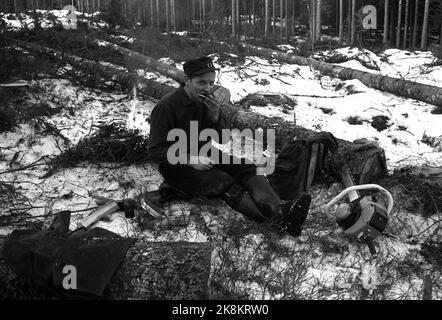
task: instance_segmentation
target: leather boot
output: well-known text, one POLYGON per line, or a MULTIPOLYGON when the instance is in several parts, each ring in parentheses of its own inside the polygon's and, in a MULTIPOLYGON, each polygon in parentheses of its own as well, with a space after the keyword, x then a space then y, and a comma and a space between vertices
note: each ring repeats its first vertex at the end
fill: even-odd
POLYGON ((238 183, 234 183, 222 196, 222 198, 230 207, 251 219, 259 222, 263 222, 267 220, 265 216, 260 211, 251 197, 242 186, 238 183))
POLYGON ((265 217, 274 219, 277 217, 282 215, 283 202, 275 191, 271 186, 268 180, 264 176, 260 175, 256 175, 249 180, 246 184, 246 189, 254 200, 256 205, 265 217))

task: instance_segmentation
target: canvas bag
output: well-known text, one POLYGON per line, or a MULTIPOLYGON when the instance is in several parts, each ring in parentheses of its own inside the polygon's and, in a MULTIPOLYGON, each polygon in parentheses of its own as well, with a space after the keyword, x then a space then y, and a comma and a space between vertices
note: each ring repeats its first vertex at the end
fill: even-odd
POLYGON ((268 176, 270 183, 282 200, 291 200, 296 199, 301 192, 307 192, 308 173, 310 164, 313 144, 319 144, 316 163, 316 168, 314 173, 316 180, 320 177, 328 174, 328 160, 329 152, 333 153, 338 150, 338 143, 336 139, 331 133, 326 132, 322 132, 309 139, 298 139, 284 144, 275 162, 275 172, 268 176))

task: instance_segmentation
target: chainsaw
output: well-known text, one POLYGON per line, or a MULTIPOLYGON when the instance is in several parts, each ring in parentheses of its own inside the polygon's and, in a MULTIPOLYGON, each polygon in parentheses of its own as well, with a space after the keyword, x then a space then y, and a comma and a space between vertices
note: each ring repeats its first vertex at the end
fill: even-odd
POLYGON ((391 211, 393 207, 393 199, 390 193, 385 189, 379 185, 373 184, 355 185, 354 181, 348 168, 344 167, 341 172, 342 181, 345 189, 325 206, 329 208, 345 196, 348 195, 350 204, 345 203, 340 205, 334 214, 337 220, 338 225, 344 229, 344 234, 351 238, 368 244, 370 252, 374 257, 377 253, 374 244, 374 239, 383 233, 387 225, 391 211), (371 195, 363 196, 357 191, 366 190, 372 190, 375 189, 381 191, 387 196, 388 202, 387 208, 378 203, 371 195))

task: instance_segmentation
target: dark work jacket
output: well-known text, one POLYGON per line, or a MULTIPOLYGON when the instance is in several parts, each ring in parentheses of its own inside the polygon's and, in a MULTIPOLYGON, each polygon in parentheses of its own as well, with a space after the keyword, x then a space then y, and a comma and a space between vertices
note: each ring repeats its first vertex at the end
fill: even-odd
MULTIPOLYGON (((204 104, 191 100, 185 91, 183 84, 179 88, 162 98, 152 111, 150 125, 150 132, 148 146, 149 155, 151 159, 162 167, 166 167, 171 165, 167 159, 167 153, 169 148, 175 141, 167 141, 167 136, 170 130, 177 128, 184 130, 187 138, 187 153, 190 153, 190 121, 198 121, 198 135, 204 129, 212 128, 216 130, 221 141, 222 137, 222 129, 229 129, 230 125, 229 121, 221 111, 217 122, 214 122, 210 119, 207 108, 204 104)), ((198 150, 211 139, 210 138, 205 141, 201 141, 196 137, 198 144, 198 150)))

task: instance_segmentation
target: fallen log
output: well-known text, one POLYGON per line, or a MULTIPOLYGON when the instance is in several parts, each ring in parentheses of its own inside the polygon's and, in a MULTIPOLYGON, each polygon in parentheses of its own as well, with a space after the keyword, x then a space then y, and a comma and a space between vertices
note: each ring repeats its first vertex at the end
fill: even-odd
POLYGON ((184 72, 165 63, 131 50, 110 42, 102 40, 98 40, 94 38, 90 39, 97 43, 103 44, 110 47, 124 55, 129 59, 131 59, 136 64, 157 72, 169 77, 174 80, 180 83, 184 82, 184 72))
POLYGON ((73 66, 86 72, 95 72, 102 77, 106 79, 109 79, 120 84, 124 88, 122 89, 131 90, 135 84, 140 88, 142 93, 155 98, 161 97, 175 89, 171 86, 167 86, 152 80, 137 76, 136 74, 130 73, 119 69, 111 65, 82 58, 64 53, 54 49, 19 40, 13 40, 17 45, 37 53, 46 55, 53 58, 53 59, 66 61, 73 66))
POLYGON ((117 271, 103 296, 108 299, 143 299, 154 300, 158 299, 177 300, 209 299, 209 278, 211 263, 212 245, 208 243, 184 242, 153 242, 139 239, 129 250, 121 266, 117 271))
MULTIPOLYGON (((339 140, 340 145, 343 149, 335 159, 333 171, 337 172, 343 163, 353 162, 352 170, 359 184, 372 182, 386 174, 386 162, 384 152, 375 147, 365 151, 362 156, 355 145, 343 140, 339 140)), ((312 137, 313 131, 273 118, 269 118, 250 112, 241 109, 233 108, 229 105, 224 105, 223 110, 230 119, 234 127, 241 129, 248 128, 252 129, 261 128, 276 128, 277 144, 279 148, 286 142, 295 138, 302 139, 312 137)), ((184 81, 184 72, 174 67, 139 53, 109 42, 103 42, 107 45, 132 58, 139 64, 153 71, 156 71, 175 80, 179 83, 184 81)), ((155 97, 159 99, 162 97, 155 97)))
POLYGON ((254 46, 249 44, 239 44, 251 54, 273 57, 284 62, 302 65, 309 66, 317 70, 326 75, 337 77, 343 80, 357 79, 367 86, 376 89, 394 94, 399 96, 418 100, 438 106, 442 106, 442 87, 433 86, 412 81, 390 77, 368 72, 353 69, 315 60, 315 59, 297 56, 274 50, 266 48, 254 46))
MULTIPOLYGON (((157 299, 178 300, 184 299, 188 300, 209 299, 209 278, 211 263, 212 245, 208 243, 176 242, 155 242, 139 239, 129 249, 124 259, 107 286, 103 294, 103 299, 130 300, 136 299, 143 300, 153 300, 157 299)), ((62 290, 54 292, 21 284, 13 271, 5 263, 2 252, 6 237, 0 235, 0 300, 20 299, 44 299, 65 298, 62 290)))
MULTIPOLYGON (((236 49, 241 49, 251 54, 261 56, 272 57, 284 62, 302 65, 309 66, 321 72, 326 75, 337 77, 343 80, 357 79, 367 86, 376 89, 394 94, 399 96, 418 100, 438 106, 442 106, 442 87, 434 86, 403 79, 390 77, 340 66, 331 63, 323 62, 310 58, 298 56, 267 48, 252 45, 244 43, 235 43, 236 49)), ((180 83, 184 74, 179 72, 177 68, 167 68, 167 64, 158 61, 117 45, 108 43, 115 49, 136 59, 138 62, 143 63, 149 68, 169 76, 180 83)), ((201 42, 215 42, 220 45, 220 41, 196 39, 189 38, 190 41, 201 42)), ((230 44, 222 43, 227 47, 233 47, 230 44)))
MULTIPOLYGON (((364 148, 347 141, 338 139, 340 149, 331 159, 331 164, 330 171, 331 175, 339 179, 341 169, 343 164, 347 164, 354 176, 356 183, 361 184, 374 182, 386 175, 387 169, 384 149, 371 145, 364 148)), ((64 59, 76 67, 86 71, 93 70, 103 76, 118 82, 124 87, 129 88, 136 84, 138 92, 157 99, 161 99, 166 94, 174 90, 175 87, 131 74, 114 67, 97 62, 62 53, 50 48, 46 48, 20 41, 19 45, 31 50, 50 55, 58 59, 64 59)), ((233 127, 242 130, 248 128, 253 130, 258 128, 267 129, 271 128, 275 129, 276 141, 276 148, 280 149, 283 144, 296 138, 301 139, 310 138, 315 136, 316 132, 296 125, 290 122, 285 121, 275 117, 271 118, 260 115, 233 105, 226 104, 221 107, 223 111, 231 121, 233 127)))

